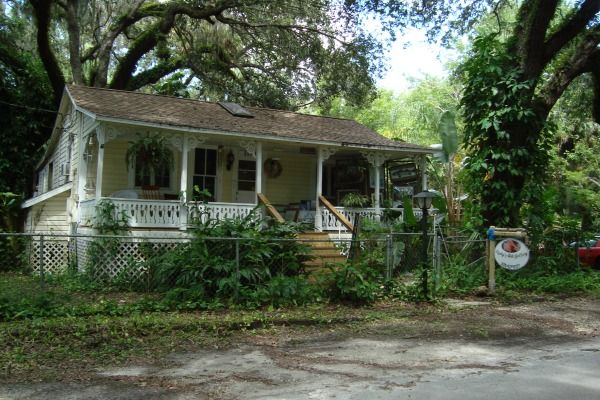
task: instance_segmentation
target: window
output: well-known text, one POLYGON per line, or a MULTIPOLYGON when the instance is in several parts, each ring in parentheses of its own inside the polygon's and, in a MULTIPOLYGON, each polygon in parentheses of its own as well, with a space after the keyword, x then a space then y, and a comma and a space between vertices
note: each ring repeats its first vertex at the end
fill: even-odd
POLYGON ((47 184, 47 191, 49 191, 53 189, 53 183, 54 167, 54 163, 50 161, 48 169, 47 184))
POLYGON ((137 187, 153 185, 158 186, 162 188, 170 188, 171 184, 170 175, 170 167, 166 167, 161 170, 154 170, 151 172, 146 172, 146 174, 141 173, 140 163, 136 159, 134 175, 134 185, 137 187))
POLYGON ((238 171, 238 191, 255 191, 256 183, 256 162, 253 160, 239 160, 238 171))
POLYGON ((193 187, 197 186, 201 190, 206 190, 212 194, 208 201, 214 201, 216 192, 217 158, 217 152, 215 149, 195 148, 195 155, 194 169, 193 182, 193 187))

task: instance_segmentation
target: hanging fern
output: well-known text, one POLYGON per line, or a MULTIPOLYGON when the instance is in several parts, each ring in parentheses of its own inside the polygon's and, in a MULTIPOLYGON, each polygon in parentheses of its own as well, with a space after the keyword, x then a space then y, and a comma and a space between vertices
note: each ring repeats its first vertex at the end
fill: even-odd
POLYGON ((173 166, 174 160, 173 153, 167 146, 165 138, 158 135, 152 135, 148 134, 144 136, 139 135, 138 139, 134 142, 130 142, 130 146, 126 154, 126 161, 128 169, 132 165, 136 165, 136 169, 139 176, 143 176, 169 169, 173 166))

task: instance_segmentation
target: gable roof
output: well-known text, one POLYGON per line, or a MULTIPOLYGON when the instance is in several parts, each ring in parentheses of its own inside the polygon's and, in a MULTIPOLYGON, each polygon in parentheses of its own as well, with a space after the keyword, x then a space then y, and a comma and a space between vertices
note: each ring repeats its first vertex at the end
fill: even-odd
POLYGON ((154 124, 166 127, 175 127, 201 131, 223 132, 261 137, 320 142, 352 146, 382 148, 392 150, 403 150, 420 153, 431 153, 430 149, 417 145, 391 140, 380 135, 363 125, 353 120, 338 118, 317 116, 293 112, 255 107, 244 107, 254 116, 250 118, 241 118, 233 115, 217 103, 135 92, 105 89, 74 85, 67 85, 66 90, 77 108, 94 116, 98 120, 106 120, 118 122, 134 121, 145 124, 154 124))

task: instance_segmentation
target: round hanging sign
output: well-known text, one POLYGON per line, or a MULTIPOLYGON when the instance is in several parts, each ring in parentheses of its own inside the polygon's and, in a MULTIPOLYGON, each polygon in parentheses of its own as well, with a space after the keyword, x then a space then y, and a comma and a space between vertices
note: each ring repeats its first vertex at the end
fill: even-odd
POLYGON ((501 241, 496 245, 495 252, 495 261, 502 267, 509 270, 518 270, 525 266, 529 260, 530 252, 527 246, 522 241, 515 239, 509 238, 501 241))

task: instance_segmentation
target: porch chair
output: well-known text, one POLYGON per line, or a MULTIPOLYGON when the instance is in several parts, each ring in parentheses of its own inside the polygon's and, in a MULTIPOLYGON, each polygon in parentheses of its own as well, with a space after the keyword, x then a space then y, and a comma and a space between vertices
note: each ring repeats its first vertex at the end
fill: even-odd
POLYGON ((159 190, 160 187, 156 185, 145 185, 147 186, 142 186, 141 191, 142 189, 142 197, 143 199, 152 200, 160 200, 161 198, 161 194, 159 190))

